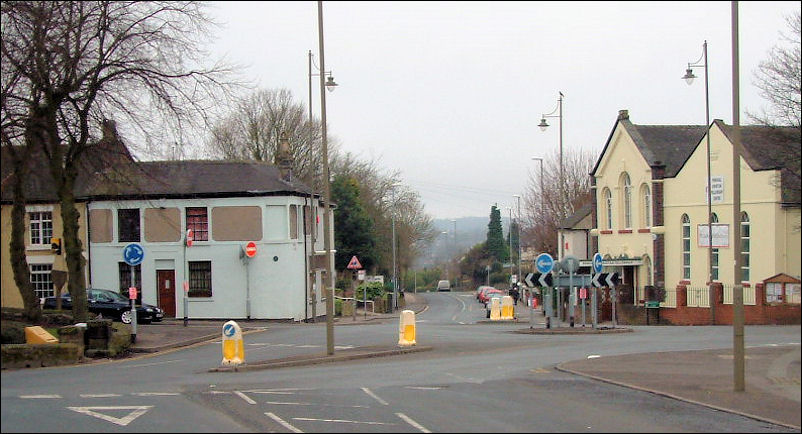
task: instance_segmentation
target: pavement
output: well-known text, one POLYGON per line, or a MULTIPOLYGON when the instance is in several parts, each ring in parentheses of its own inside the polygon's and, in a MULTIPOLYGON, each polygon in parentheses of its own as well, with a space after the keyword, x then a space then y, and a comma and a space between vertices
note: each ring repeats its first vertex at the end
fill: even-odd
MULTIPOLYGON (((735 391, 732 349, 647 353, 582 359, 558 364, 554 369, 604 382, 647 392, 799 430, 801 425, 802 393, 800 386, 800 345, 749 347, 745 349, 744 391, 735 391)), ((139 326, 136 341, 132 347, 132 353, 156 353, 222 338, 222 321, 190 320, 185 327, 182 320, 165 319, 162 323, 139 326)), ((324 352, 286 358, 252 361, 235 368, 225 367, 215 368, 210 371, 227 372, 315 364, 371 357, 378 357, 433 350, 427 346, 402 347, 388 345, 340 350, 329 356, 324 352)), ((553 327, 547 330, 540 322, 534 330, 529 328, 528 317, 523 317, 517 322, 524 326, 518 333, 577 333, 632 332, 630 328, 601 326, 595 330, 589 327, 583 330, 567 327, 553 327)), ((335 318, 335 327, 357 324, 382 323, 388 321, 398 321, 398 313, 376 314, 359 310, 356 316, 335 318)), ((244 335, 265 330, 275 321, 238 321, 244 335)), ((422 295, 406 293, 406 309, 420 313, 428 308, 422 295)))

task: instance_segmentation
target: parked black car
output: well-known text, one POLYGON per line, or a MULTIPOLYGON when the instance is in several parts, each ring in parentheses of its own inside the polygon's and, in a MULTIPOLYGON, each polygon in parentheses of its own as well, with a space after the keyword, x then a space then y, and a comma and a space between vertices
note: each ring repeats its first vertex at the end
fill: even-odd
MULTIPOLYGON (((130 300, 118 293, 114 291, 103 289, 87 289, 88 311, 97 314, 104 316, 102 317, 118 320, 125 324, 130 324, 132 320, 130 309, 130 300)), ((137 323, 143 323, 158 322, 162 320, 164 316, 164 311, 158 307, 143 303, 142 305, 137 305, 137 323)), ((43 305, 43 309, 56 309, 56 297, 45 297, 43 305)), ((62 309, 67 310, 72 308, 71 301, 71 297, 68 293, 61 296, 62 304, 62 309)))

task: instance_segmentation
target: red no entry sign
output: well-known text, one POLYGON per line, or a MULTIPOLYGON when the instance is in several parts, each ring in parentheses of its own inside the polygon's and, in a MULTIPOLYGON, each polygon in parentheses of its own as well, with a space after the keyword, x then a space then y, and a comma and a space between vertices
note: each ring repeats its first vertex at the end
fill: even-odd
POLYGON ((257 251, 256 245, 255 242, 249 242, 246 246, 245 251, 246 255, 250 258, 252 258, 256 255, 257 251))

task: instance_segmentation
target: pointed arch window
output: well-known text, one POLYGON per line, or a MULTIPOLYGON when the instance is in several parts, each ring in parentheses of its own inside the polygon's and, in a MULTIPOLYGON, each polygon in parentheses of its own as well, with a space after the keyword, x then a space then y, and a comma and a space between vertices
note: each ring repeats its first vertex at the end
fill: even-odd
POLYGON ((644 184, 641 188, 642 212, 642 220, 641 218, 643 228, 650 228, 652 225, 652 199, 651 192, 650 188, 648 184, 644 184))
POLYGON ((626 172, 622 174, 621 179, 622 207, 623 216, 624 222, 624 228, 628 229, 632 227, 632 215, 631 210, 632 192, 631 181, 629 176, 626 172))
POLYGON ((613 214, 612 210, 613 206, 612 193, 608 188, 604 188, 604 194, 605 217, 605 227, 607 230, 611 230, 613 225, 612 222, 613 218, 613 214))
POLYGON ((691 276, 691 224, 690 219, 687 214, 683 214, 681 222, 682 226, 681 234, 682 234, 681 242, 682 256, 682 271, 683 279, 690 280, 691 276))

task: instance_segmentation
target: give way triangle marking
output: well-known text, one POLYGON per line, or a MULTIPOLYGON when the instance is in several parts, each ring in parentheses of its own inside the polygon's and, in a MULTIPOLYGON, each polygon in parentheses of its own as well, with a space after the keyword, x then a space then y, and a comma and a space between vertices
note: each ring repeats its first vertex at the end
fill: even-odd
POLYGON ((70 410, 92 416, 121 426, 125 426, 127 425, 138 417, 146 413, 150 409, 154 406, 100 406, 98 407, 66 407, 70 410), (126 417, 119 418, 98 412, 94 410, 132 410, 126 417))

